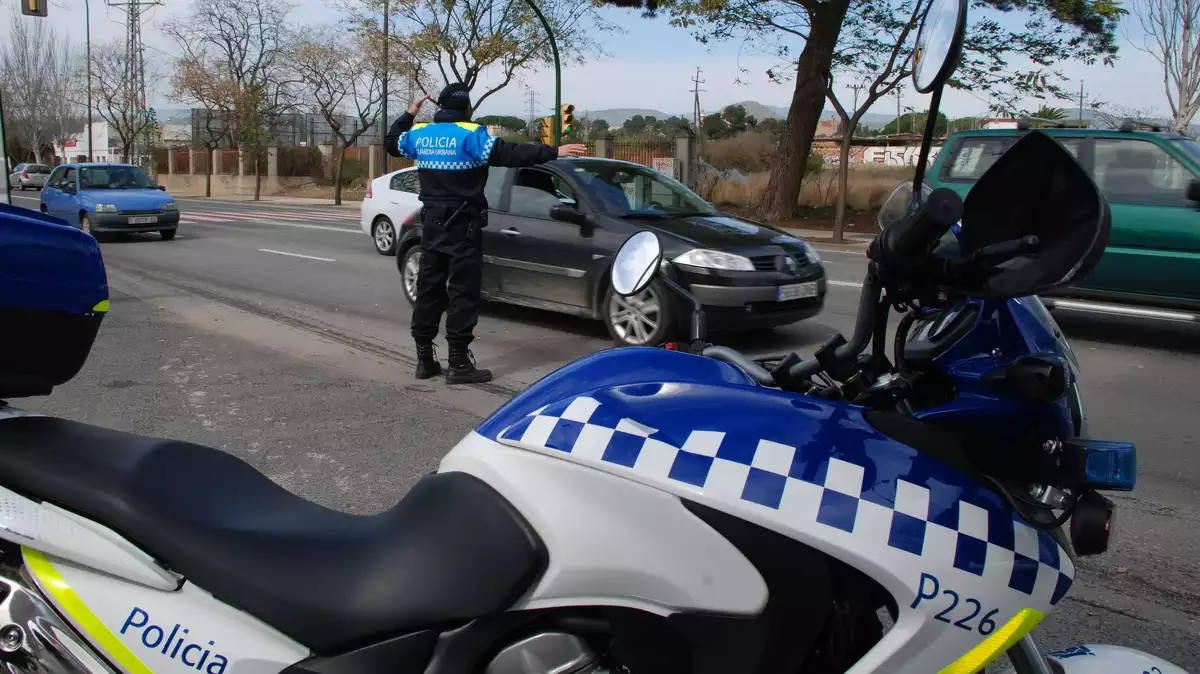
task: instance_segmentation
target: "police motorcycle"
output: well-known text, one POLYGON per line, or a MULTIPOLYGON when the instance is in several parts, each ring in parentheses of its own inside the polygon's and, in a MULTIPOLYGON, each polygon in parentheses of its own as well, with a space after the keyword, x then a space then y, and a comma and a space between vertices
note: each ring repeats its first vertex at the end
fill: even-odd
MULTIPOLYGON (((1074 160, 1046 136, 1031 132, 998 160, 963 203, 950 193, 916 191, 873 245, 855 331, 805 360, 793 355, 765 365, 704 340, 702 311, 693 313, 693 342, 685 349, 623 348, 590 355, 553 373, 502 407, 463 440, 391 510, 370 517, 336 513, 294 496, 239 459, 214 448, 123 433, 0 406, 0 662, 11 672, 85 673, 340 674, 351 672, 532 674, 829 672, 926 674, 979 672, 1005 652, 1019 674, 1183 671, 1147 653, 1096 644, 1045 655, 1029 634, 1071 589, 1077 556, 1105 551, 1114 508, 1099 492, 1133 488, 1137 463, 1132 445, 1087 439, 1071 349, 1033 294, 1087 273, 1103 248, 1110 222, 1107 205, 1074 160), (887 312, 905 308, 892 359, 887 358, 887 312), (961 219, 959 236, 944 234, 961 219)), ((94 238, 46 216, 0 205, 0 399, 42 395, 78 374, 109 305, 103 264, 94 238)), ((921 24, 915 81, 936 107, 961 45, 966 0, 936 0, 921 24)), ((634 296, 656 276, 672 283, 653 233, 632 235, 614 259, 613 290, 634 296)))

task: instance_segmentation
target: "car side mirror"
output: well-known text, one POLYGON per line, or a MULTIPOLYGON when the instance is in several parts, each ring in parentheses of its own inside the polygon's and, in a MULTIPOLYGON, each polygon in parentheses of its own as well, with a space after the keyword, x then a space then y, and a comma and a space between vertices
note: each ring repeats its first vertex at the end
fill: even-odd
POLYGON ((594 232, 594 225, 585 213, 581 211, 572 205, 562 204, 557 204, 550 208, 549 214, 552 219, 577 225, 580 227, 581 236, 588 238, 592 237, 594 232))
POLYGON ((166 190, 165 186, 161 185, 157 185, 156 188, 157 189, 165 192, 166 190))
POLYGON ((1186 196, 1189 201, 1196 202, 1200 205, 1200 180, 1192 180, 1187 187, 1186 196))

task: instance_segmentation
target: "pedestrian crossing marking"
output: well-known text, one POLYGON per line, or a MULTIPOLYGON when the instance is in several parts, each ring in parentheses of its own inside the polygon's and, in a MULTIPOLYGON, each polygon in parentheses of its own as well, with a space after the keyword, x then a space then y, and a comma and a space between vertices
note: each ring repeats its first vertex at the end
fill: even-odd
POLYGON ((309 222, 359 222, 359 216, 353 213, 333 212, 292 212, 278 211, 256 212, 224 211, 193 212, 181 211, 180 216, 180 223, 209 223, 271 221, 291 220, 309 222))

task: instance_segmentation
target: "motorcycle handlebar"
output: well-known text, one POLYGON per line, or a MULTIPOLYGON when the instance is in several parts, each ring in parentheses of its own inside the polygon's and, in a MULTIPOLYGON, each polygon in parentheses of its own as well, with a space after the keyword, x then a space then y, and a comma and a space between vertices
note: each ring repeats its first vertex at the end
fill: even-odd
MULTIPOLYGON (((873 274, 868 274, 863 283, 854 331, 849 341, 835 350, 835 358, 839 361, 853 360, 866 349, 870 342, 876 323, 876 315, 883 288, 873 274)), ((815 374, 823 369, 820 363, 815 357, 793 365, 788 371, 788 378, 802 380, 815 374)))
MULTIPOLYGON (((863 285, 855 328, 850 341, 835 350, 835 358, 842 361, 855 359, 869 344, 876 322, 876 316, 882 289, 880 284, 872 275, 868 275, 863 285)), ((703 356, 733 364, 741 369, 761 385, 774 387, 780 384, 772 373, 745 355, 731 348, 722 346, 708 346, 701 352, 703 356)), ((788 379, 804 379, 820 371, 822 367, 816 357, 796 364, 790 367, 787 374, 788 379)))
POLYGON ((731 348, 722 346, 708 346, 702 352, 702 356, 730 363, 738 367, 762 385, 767 386, 775 386, 776 382, 770 372, 745 355, 731 348))

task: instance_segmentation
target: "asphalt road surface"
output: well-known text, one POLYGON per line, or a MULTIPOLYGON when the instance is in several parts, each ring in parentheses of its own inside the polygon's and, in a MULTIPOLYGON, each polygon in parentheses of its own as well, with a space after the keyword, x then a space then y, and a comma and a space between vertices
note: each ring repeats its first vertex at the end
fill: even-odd
MULTIPOLYGON (((245 458, 285 487, 331 507, 368 514, 389 507, 465 433, 512 394, 573 358, 611 346, 600 323, 505 306, 489 306, 481 319, 475 351, 481 365, 495 370, 498 380, 482 388, 445 386, 440 380, 420 382, 412 378, 413 354, 408 334, 409 307, 401 294, 394 258, 380 257, 357 225, 357 209, 251 204, 179 199, 183 221, 175 242, 148 235, 102 245, 114 294, 112 310, 84 373, 48 398, 24 402, 26 406, 101 425, 212 444, 245 458)), ((1056 648, 1083 643, 1116 643, 1156 653, 1191 671, 1200 671, 1200 462, 1195 457, 1200 401, 1200 327, 1059 313, 1056 317, 1072 341, 1082 365, 1083 400, 1095 436, 1138 443, 1140 475, 1136 492, 1113 496, 1119 508, 1114 548, 1104 556, 1083 560, 1071 595, 1036 633, 1044 646, 1056 648)), ((834 331, 851 332, 864 265, 861 254, 822 251, 832 283, 824 312, 814 319, 760 336, 717 338, 750 353, 808 352, 834 331)), ((14 203, 36 208, 36 201, 16 192, 14 203)))

